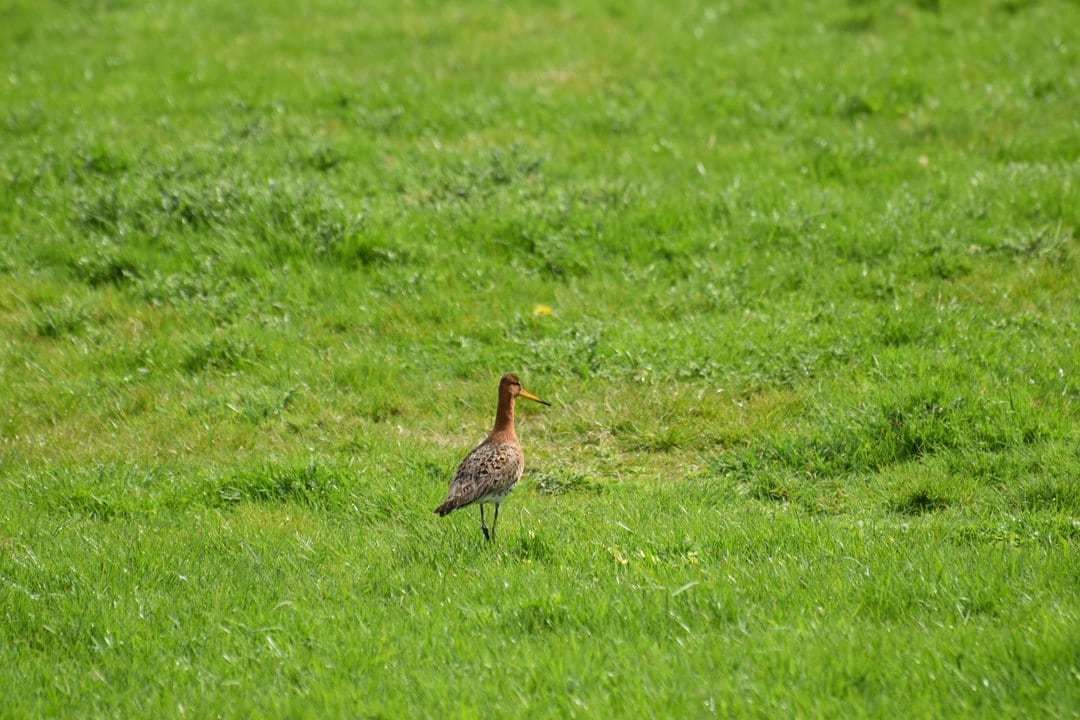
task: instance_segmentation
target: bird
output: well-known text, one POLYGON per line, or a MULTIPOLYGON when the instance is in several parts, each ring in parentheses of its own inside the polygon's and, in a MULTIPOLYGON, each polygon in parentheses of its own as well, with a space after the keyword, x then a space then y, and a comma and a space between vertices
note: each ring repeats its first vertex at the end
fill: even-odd
POLYGON ((494 542, 500 505, 520 479, 524 469, 524 455, 515 431, 515 402, 519 397, 550 406, 551 404, 523 388, 517 375, 509 373, 502 376, 499 383, 497 411, 494 426, 484 441, 471 451, 460 464, 450 485, 447 497, 434 511, 438 516, 445 516, 457 509, 479 503, 482 532, 486 541, 494 542), (490 531, 486 524, 484 508, 486 504, 494 504, 494 515, 490 531))

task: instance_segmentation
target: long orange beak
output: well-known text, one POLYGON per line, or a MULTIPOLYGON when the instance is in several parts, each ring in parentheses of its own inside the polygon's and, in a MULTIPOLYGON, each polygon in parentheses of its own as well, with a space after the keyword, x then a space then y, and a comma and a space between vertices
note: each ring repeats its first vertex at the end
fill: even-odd
POLYGON ((519 393, 519 396, 548 406, 552 404, 548 402, 529 392, 522 388, 519 393))

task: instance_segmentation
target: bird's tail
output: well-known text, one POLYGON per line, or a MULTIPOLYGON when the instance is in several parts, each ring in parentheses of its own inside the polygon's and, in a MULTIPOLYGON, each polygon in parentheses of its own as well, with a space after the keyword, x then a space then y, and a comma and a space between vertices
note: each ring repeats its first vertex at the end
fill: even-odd
POLYGON ((449 498, 433 511, 440 516, 444 516, 448 514, 459 507, 458 499, 453 498, 449 498))

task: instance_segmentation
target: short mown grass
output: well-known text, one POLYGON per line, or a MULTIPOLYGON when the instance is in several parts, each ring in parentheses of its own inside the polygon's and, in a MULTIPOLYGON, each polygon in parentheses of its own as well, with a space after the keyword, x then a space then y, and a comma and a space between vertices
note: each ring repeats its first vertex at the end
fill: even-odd
POLYGON ((1080 101, 1080 7, 1066 0, 1011 2, 615 3, 178 2, 10 0, 0 4, 0 696, 3 717, 609 717, 1075 717, 1080 707, 1080 344, 1080 101), (484 545, 472 510, 439 519, 432 514, 458 461, 490 424, 498 375, 513 370, 555 407, 521 407, 519 425, 529 469, 500 516, 498 545, 484 545))

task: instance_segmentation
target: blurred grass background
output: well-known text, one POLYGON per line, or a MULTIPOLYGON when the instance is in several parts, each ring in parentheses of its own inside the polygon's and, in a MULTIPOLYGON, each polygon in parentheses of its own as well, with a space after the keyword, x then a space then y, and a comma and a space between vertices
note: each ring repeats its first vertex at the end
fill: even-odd
POLYGON ((0 498, 0 689, 9 715, 287 716, 860 715, 1074 717, 1078 706, 1077 528, 1080 521, 1077 226, 1079 9, 1075 2, 525 3, 0 1, 0 498), (498 375, 509 370, 557 407, 521 411, 528 470, 500 521, 500 545, 485 548, 471 513, 432 517, 456 463, 490 424, 498 375))

